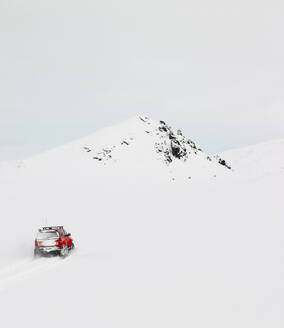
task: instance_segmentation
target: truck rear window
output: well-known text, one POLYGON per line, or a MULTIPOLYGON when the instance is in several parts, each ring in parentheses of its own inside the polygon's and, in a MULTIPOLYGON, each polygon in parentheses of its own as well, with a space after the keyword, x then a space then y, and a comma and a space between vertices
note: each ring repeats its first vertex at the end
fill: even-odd
POLYGON ((56 239, 58 238, 58 233, 55 231, 46 231, 42 232, 38 232, 37 237, 38 240, 56 239))

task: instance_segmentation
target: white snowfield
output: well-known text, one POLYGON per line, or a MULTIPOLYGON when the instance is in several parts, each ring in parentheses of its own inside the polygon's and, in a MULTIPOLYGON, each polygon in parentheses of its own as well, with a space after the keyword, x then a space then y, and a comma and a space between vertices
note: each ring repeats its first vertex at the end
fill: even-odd
POLYGON ((284 170, 284 140, 280 139, 247 147, 242 149, 238 149, 224 152, 221 156, 225 157, 236 170, 234 170, 244 175, 252 177, 258 177, 267 176, 273 174, 283 174, 284 170))
POLYGON ((144 328, 157 327, 232 328, 236 327, 279 328, 284 326, 283 310, 284 266, 283 207, 284 163, 283 140, 272 142, 222 154, 232 170, 210 158, 179 133, 169 136, 169 131, 161 128, 165 125, 143 117, 138 117, 75 142, 20 162, 0 163, 1 234, 0 243, 0 327, 69 327, 144 328), (51 225, 63 225, 73 236, 76 248, 67 259, 49 258, 33 259, 34 238, 38 228, 46 224, 51 225), (172 155, 171 140, 180 145, 180 159, 172 155))

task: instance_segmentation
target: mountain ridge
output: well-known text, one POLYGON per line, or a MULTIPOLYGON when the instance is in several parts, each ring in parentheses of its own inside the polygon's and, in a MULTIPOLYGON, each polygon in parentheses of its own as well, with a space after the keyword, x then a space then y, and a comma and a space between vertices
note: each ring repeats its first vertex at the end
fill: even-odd
POLYGON ((222 158, 207 155, 190 139, 185 137, 180 129, 175 131, 167 124, 163 121, 155 121, 144 115, 137 115, 137 116, 113 126, 102 129, 90 135, 32 157, 22 162, 28 167, 41 166, 46 170, 57 167, 61 167, 67 170, 73 167, 90 170, 95 170, 103 167, 111 169, 157 169, 162 171, 167 176, 185 178, 197 177, 201 178, 214 177, 228 174, 230 166, 222 158))

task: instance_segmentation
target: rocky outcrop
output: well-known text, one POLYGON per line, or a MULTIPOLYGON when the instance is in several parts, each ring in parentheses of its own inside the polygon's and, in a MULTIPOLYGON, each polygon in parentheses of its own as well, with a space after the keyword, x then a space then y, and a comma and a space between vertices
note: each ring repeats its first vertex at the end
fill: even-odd
MULTIPOLYGON (((197 156, 202 153, 202 149, 198 148, 192 140, 185 137, 180 129, 175 132, 173 130, 165 121, 159 121, 159 123, 152 121, 148 116, 139 116, 140 123, 138 129, 140 129, 139 140, 144 138, 143 133, 145 133, 145 138, 152 138, 153 150, 166 165, 170 165, 175 161, 181 161, 185 162, 190 160, 193 156, 197 156), (141 128, 141 123, 142 125, 142 131, 141 128)), ((106 164, 107 161, 111 160, 116 161, 118 154, 132 148, 137 140, 135 140, 134 136, 127 138, 122 138, 116 142, 116 144, 104 148, 98 151, 89 146, 83 147, 84 151, 92 154, 93 159, 106 164)), ((217 162, 218 163, 230 169, 231 168, 224 160, 219 157, 214 157, 214 162, 216 158, 217 162)), ((203 154, 205 160, 212 161, 212 158, 203 154)))
POLYGON ((159 126, 156 133, 159 137, 159 141, 155 142, 155 146, 156 152, 160 154, 164 157, 164 161, 168 164, 172 162, 175 159, 186 161, 190 154, 197 154, 202 149, 198 149, 193 141, 184 137, 180 129, 175 134, 171 127, 167 125, 164 121, 160 121, 159 126))
POLYGON ((219 164, 224 166, 228 168, 229 169, 231 169, 231 166, 223 159, 218 155, 213 156, 215 157, 219 164))

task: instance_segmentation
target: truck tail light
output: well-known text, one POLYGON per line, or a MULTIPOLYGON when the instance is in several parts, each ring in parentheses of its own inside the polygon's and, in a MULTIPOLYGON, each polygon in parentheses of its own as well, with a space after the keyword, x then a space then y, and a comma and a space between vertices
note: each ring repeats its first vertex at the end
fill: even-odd
POLYGON ((39 244, 37 240, 35 240, 35 248, 38 248, 39 246, 39 244))

